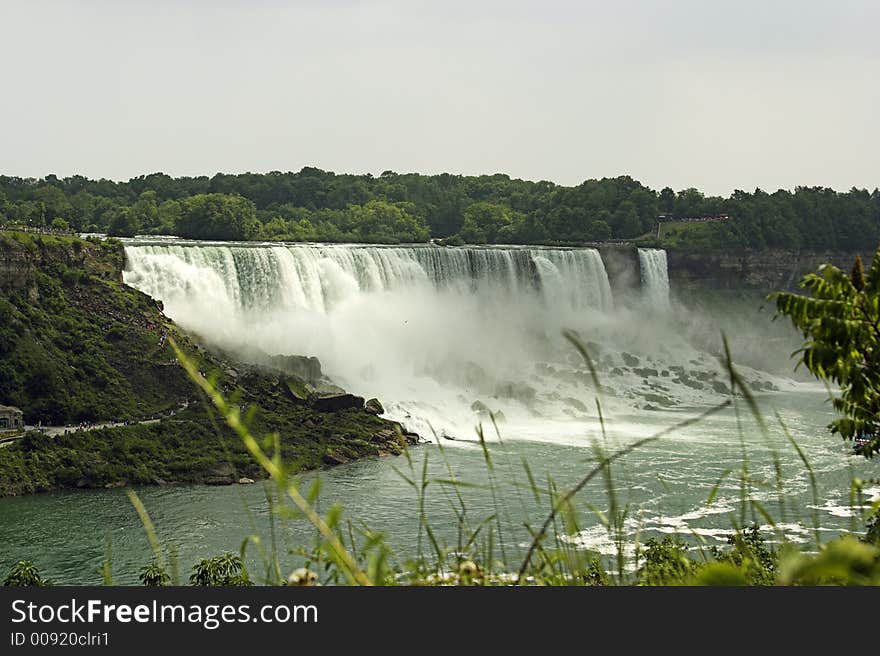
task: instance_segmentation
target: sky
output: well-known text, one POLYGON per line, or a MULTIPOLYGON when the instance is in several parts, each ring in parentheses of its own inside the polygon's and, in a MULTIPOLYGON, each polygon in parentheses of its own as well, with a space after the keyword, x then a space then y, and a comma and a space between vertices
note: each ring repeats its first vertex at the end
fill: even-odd
POLYGON ((880 3, 875 0, 794 1, 634 0, 564 2, 560 0, 249 0, 0 0, 0 60, 4 61, 0 99, 0 174, 38 177, 77 174, 121 180, 157 171, 177 175, 298 170, 306 165, 339 172, 380 174, 384 171, 463 174, 506 173, 514 177, 571 185, 593 178, 629 175, 656 189, 696 187, 709 194, 818 185, 844 190, 880 186, 880 3))

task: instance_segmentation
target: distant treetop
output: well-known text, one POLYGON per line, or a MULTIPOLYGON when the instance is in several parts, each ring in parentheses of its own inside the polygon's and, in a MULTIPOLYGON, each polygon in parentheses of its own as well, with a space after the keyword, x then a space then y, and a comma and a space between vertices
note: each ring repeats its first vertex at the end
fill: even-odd
POLYGON ((821 187, 799 187, 792 191, 736 191, 728 198, 705 195, 693 187, 676 192, 669 187, 656 191, 627 176, 589 180, 570 188, 545 181, 526 181, 499 174, 477 176, 401 174, 388 170, 379 175, 338 174, 307 166, 298 172, 245 173, 173 178, 161 172, 139 176, 126 182, 49 175, 42 179, 0 176, 0 224, 51 226, 69 225, 72 230, 102 232, 120 236, 139 234, 169 234, 195 238, 228 240, 349 241, 383 243, 424 242, 431 238, 450 239, 450 243, 575 244, 608 240, 657 240, 658 218, 664 222, 659 239, 663 245, 715 248, 731 247, 871 250, 880 240, 880 192, 855 189, 843 192, 821 187), (725 216, 728 220, 692 221, 696 218, 725 216))

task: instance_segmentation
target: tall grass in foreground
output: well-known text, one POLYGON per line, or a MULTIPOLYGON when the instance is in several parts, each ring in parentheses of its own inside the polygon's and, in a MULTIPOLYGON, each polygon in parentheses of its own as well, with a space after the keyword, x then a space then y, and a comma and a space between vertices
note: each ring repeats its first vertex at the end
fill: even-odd
MULTIPOLYGON (((552 478, 538 479, 525 459, 515 462, 492 415, 491 427, 496 439, 491 448, 481 425, 475 430, 486 471, 485 485, 459 479, 440 439, 434 438, 445 476, 429 475, 429 450, 405 451, 405 468, 393 468, 412 490, 418 523, 415 553, 396 554, 383 535, 344 516, 340 505, 319 513, 320 478, 304 491, 280 458, 279 435, 254 436, 240 413, 172 342, 182 366, 267 474, 266 499, 270 509, 270 537, 266 544, 256 532, 244 540, 238 551, 202 560, 194 566, 188 580, 193 585, 311 585, 319 583, 369 585, 697 585, 880 584, 880 538, 877 527, 878 501, 862 517, 869 522, 868 535, 861 540, 850 534, 822 544, 816 509, 812 511, 812 543, 800 548, 788 541, 772 515, 752 492, 759 485, 775 488, 779 512, 786 514, 783 472, 777 451, 770 449, 775 477, 773 482, 758 481, 750 471, 741 413, 748 413, 766 438, 768 426, 753 395, 734 366, 725 340, 721 361, 730 381, 731 398, 695 416, 613 451, 607 451, 601 385, 592 358, 575 333, 565 336, 582 356, 596 393, 595 403, 603 440, 594 442, 583 474, 574 484, 563 488, 552 478), (620 501, 613 470, 632 452, 731 407, 735 410, 742 448, 737 511, 730 515, 730 531, 726 547, 708 546, 701 535, 674 535, 641 541, 636 508, 620 501), (597 519, 616 550, 610 558, 577 546, 572 539, 591 515, 597 519), (315 529, 315 543, 280 554, 277 534, 286 522, 306 519, 315 529), (455 539, 451 545, 440 537, 425 509, 429 492, 441 495, 455 520, 455 539), (487 517, 473 517, 465 497, 469 487, 489 493, 492 510, 487 517), (519 507, 527 540, 520 543, 524 553, 511 549, 511 503, 519 507), (261 576, 255 576, 245 568, 247 549, 253 544, 261 564, 261 576), (583 499, 585 489, 593 480, 601 480, 605 499, 583 499), (282 555, 295 556, 301 566, 288 573, 281 567, 282 555), (763 520, 775 536, 771 544, 757 526, 763 520), (528 503, 544 509, 543 514, 532 520, 528 503), (501 481, 512 483, 514 494, 503 495, 501 481)), ((161 546, 146 507, 132 490, 128 494, 145 530, 154 558, 139 573, 144 585, 182 584, 175 553, 161 546)), ((6 578, 5 585, 31 585, 44 583, 32 562, 19 562, 6 578)), ((817 480, 809 461, 777 413, 776 420, 806 469, 814 508, 818 503, 817 480)), ((728 468, 707 493, 706 507, 716 502, 722 483, 736 472, 728 468)), ((851 506, 862 508, 864 481, 852 481, 851 506)), ((110 563, 112 551, 109 544, 104 581, 112 582, 110 563)))

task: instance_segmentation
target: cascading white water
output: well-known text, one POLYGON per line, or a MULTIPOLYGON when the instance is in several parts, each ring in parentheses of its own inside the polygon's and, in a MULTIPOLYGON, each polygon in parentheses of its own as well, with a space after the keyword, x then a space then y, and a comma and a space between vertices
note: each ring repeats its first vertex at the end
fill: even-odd
POLYGON ((301 308, 324 313, 351 294, 382 292, 433 285, 437 290, 464 293, 484 292, 506 298, 535 293, 551 304, 555 311, 607 310, 613 306, 612 290, 599 253, 595 250, 521 249, 458 249, 417 247, 271 246, 155 245, 127 246, 128 265, 125 275, 128 283, 165 302, 172 314, 186 312, 185 305, 207 301, 226 317, 254 310, 301 308))
POLYGON ((666 251, 661 249, 638 249, 640 272, 643 294, 649 305, 657 310, 665 310, 669 308, 669 286, 666 251))
MULTIPOLYGON (((164 302, 166 313, 184 327, 221 346, 258 360, 259 353, 317 355, 329 377, 357 394, 380 397, 389 415, 426 436, 433 429, 458 436, 471 435, 482 408, 504 412, 507 435, 538 438, 584 435, 585 426, 595 421, 589 372, 580 357, 561 335, 565 329, 575 329, 591 347, 602 376, 605 409, 640 407, 662 395, 699 402, 692 381, 678 385, 674 378, 649 380, 663 368, 659 361, 693 361, 697 355, 683 344, 675 330, 663 330, 661 317, 644 323, 640 304, 615 303, 601 256, 593 249, 514 248, 447 248, 424 246, 399 246, 166 243, 133 240, 127 243, 125 282, 164 302), (638 367, 622 351, 641 354, 638 367)), ((663 251, 639 251, 644 290, 654 307, 668 302, 668 279, 663 251)))

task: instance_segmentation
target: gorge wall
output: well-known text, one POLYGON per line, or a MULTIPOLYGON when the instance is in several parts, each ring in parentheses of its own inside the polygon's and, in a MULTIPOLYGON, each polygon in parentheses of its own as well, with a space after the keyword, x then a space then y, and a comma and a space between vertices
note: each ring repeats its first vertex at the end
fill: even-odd
POLYGON ((747 289, 767 293, 779 290, 795 291, 802 276, 817 269, 821 264, 829 262, 847 271, 852 267, 856 255, 860 255, 866 267, 871 263, 872 253, 867 250, 858 252, 826 251, 763 250, 759 251, 691 251, 676 249, 667 249, 668 274, 671 288, 679 293, 697 289, 728 290, 742 290, 747 289))

